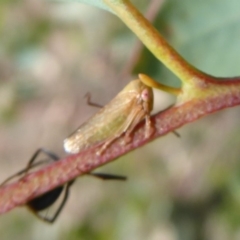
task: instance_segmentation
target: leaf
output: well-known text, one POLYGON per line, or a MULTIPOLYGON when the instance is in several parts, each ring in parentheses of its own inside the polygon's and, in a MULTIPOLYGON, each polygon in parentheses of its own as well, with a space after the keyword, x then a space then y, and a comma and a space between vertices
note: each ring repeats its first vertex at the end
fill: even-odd
POLYGON ((239 65, 240 47, 239 43, 240 35, 240 30, 239 26, 240 20, 240 2, 237 0, 224 1, 226 0, 204 0, 200 1, 184 0, 170 0, 166 2, 159 16, 158 25, 160 32, 164 32, 167 38, 178 52, 192 64, 201 70, 213 75, 220 76, 232 76, 239 75, 239 65))
MULTIPOLYGON (((157 19, 154 24, 159 31, 176 50, 190 63, 197 68, 209 74, 222 77, 239 75, 239 64, 240 48, 239 44, 240 32, 239 24, 240 20, 240 2, 237 0, 223 1, 225 0, 214 0, 210 1, 206 0, 200 1, 184 0, 180 1, 176 0, 167 0, 160 11, 157 19)), ((177 78, 147 51, 144 51, 142 58, 140 60, 135 72, 145 72, 154 77, 160 81, 169 85, 178 86, 180 82, 177 78)))

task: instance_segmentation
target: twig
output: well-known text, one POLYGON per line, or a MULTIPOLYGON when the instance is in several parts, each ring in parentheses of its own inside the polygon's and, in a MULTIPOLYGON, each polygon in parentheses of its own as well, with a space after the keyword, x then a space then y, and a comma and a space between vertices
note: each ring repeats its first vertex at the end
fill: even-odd
MULTIPOLYGON (((183 104, 171 108, 163 112, 157 114, 151 118, 152 122, 155 127, 155 132, 150 138, 146 139, 145 134, 144 122, 140 123, 134 132, 132 142, 126 146, 121 144, 123 137, 121 137, 114 142, 106 151, 102 156, 97 156, 96 151, 100 149, 101 146, 97 148, 92 148, 78 154, 69 156, 59 161, 45 167, 45 168, 29 174, 22 180, 0 188, 0 214, 8 211, 19 205, 23 205, 30 200, 54 188, 72 180, 77 177, 92 171, 96 168, 112 161, 123 155, 152 141, 157 138, 166 134, 188 123, 196 120, 206 115, 228 107, 232 107, 236 105, 240 105, 240 77, 232 80, 222 81, 219 84, 219 88, 223 88, 220 93, 213 94, 211 92, 203 98, 197 98, 183 104)), ((206 88, 203 93, 207 94, 208 89, 206 88)))

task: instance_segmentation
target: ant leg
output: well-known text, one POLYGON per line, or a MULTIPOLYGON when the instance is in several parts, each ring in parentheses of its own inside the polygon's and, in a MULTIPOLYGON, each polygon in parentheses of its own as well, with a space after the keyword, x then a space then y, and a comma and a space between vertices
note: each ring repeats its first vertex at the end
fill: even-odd
POLYGON ((60 205, 53 216, 51 218, 43 217, 39 216, 41 215, 37 215, 39 218, 49 223, 54 223, 57 218, 61 212, 66 203, 66 202, 68 199, 71 185, 72 185, 74 181, 75 180, 71 181, 66 184, 64 196, 62 201, 60 205))
POLYGON ((42 152, 46 154, 48 156, 53 160, 55 161, 59 160, 59 157, 51 152, 45 149, 41 148, 39 148, 33 155, 29 161, 26 168, 23 169, 13 175, 9 177, 0 184, 0 187, 4 185, 8 182, 14 178, 23 174, 27 174, 27 172, 31 169, 43 164, 47 162, 49 161, 43 160, 36 163, 33 162, 37 159, 37 158, 40 153, 42 152))
POLYGON ((90 173, 88 174, 94 176, 103 180, 119 180, 123 181, 127 180, 127 177, 125 176, 112 174, 102 173, 90 173))

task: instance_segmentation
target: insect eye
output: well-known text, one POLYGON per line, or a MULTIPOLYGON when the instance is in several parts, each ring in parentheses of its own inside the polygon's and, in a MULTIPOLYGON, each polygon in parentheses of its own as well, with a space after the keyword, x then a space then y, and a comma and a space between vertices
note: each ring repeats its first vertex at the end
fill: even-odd
POLYGON ((141 94, 141 97, 143 101, 148 101, 149 99, 149 93, 147 89, 144 89, 141 94))

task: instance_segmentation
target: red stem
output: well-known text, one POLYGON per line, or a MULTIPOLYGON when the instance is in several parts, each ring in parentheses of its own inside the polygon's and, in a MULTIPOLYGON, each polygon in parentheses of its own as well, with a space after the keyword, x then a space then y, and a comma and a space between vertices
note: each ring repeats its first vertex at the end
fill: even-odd
POLYGON ((155 127, 155 133, 148 139, 144 139, 144 123, 142 122, 135 130, 132 141, 128 146, 122 146, 121 143, 122 137, 116 140, 106 151, 102 156, 96 156, 96 148, 93 148, 75 155, 68 156, 60 161, 51 164, 42 169, 27 175, 24 179, 5 186, 0 189, 0 213, 4 213, 20 205, 24 205, 27 201, 69 181, 83 174, 91 171, 100 166, 110 162, 132 150, 142 146, 151 141, 176 129, 188 123, 196 120, 206 115, 228 107, 232 107, 236 105, 240 105, 240 78, 235 78, 234 80, 228 81, 221 81, 221 84, 215 84, 229 89, 229 91, 222 91, 217 94, 211 95, 205 98, 197 99, 197 98, 178 106, 173 107, 165 111, 152 116, 152 122, 155 127))

